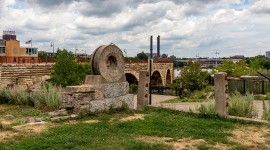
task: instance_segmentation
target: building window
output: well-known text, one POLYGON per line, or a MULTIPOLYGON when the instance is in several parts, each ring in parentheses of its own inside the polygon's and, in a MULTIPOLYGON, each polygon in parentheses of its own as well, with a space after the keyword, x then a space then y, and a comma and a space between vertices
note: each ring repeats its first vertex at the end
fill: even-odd
POLYGON ((36 48, 26 48, 26 54, 32 55, 33 54, 37 54, 38 53, 38 49, 36 48))
POLYGON ((0 47, 0 54, 6 53, 5 52, 5 47, 0 47))

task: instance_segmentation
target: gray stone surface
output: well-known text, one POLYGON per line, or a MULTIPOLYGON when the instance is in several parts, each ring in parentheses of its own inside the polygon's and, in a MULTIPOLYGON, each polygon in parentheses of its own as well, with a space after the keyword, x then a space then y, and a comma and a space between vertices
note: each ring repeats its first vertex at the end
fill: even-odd
POLYGON ((227 73, 223 72, 219 72, 219 73, 214 74, 214 78, 215 92, 215 106, 216 112, 219 116, 223 117, 227 117, 228 115, 228 88, 227 73))
POLYGON ((147 71, 140 71, 139 80, 140 78, 139 82, 138 87, 137 102, 138 108, 146 106, 149 104, 149 72, 147 71))

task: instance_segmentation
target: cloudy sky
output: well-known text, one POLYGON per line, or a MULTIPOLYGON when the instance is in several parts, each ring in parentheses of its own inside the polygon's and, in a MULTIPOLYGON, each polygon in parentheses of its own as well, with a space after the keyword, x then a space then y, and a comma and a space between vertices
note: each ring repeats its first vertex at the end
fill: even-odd
POLYGON ((64 48, 74 52, 77 47, 80 53, 92 53, 94 49, 100 45, 114 43, 122 49, 127 51, 127 56, 133 56, 142 51, 149 52, 149 38, 152 34, 154 38, 154 50, 156 50, 156 36, 161 35, 161 52, 179 57, 196 57, 197 54, 201 57, 214 57, 217 50, 219 57, 238 55, 253 56, 266 53, 264 52, 270 49, 270 0, 173 0, 169 1, 155 0, 47 0, 0 0, 0 30, 15 30, 17 35, 17 39, 21 41, 21 46, 26 46, 25 42, 32 39, 33 45, 37 47, 41 50, 52 51, 51 41, 54 41, 55 47, 64 48))

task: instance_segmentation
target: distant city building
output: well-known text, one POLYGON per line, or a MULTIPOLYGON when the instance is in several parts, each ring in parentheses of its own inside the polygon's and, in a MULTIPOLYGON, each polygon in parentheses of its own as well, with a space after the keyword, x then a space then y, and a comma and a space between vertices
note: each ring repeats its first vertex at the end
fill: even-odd
POLYGON ((270 51, 266 51, 266 55, 264 55, 268 58, 270 58, 270 51))
POLYGON ((234 55, 236 56, 232 56, 229 58, 234 59, 244 59, 245 58, 244 55, 234 55))
MULTIPOLYGON (((19 42, 16 38, 15 31, 3 31, 3 35, 1 40, 0 38, 0 63, 36 63, 39 61, 38 58, 38 48, 34 47, 20 47, 20 40, 19 42)), ((31 40, 27 42, 25 43, 27 44, 31 44, 32 41, 31 40)))

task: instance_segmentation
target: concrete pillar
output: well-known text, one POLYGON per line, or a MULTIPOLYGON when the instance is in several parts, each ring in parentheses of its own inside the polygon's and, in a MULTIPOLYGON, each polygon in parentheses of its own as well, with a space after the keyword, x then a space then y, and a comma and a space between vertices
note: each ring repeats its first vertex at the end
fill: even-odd
POLYGON ((137 101, 137 107, 140 108, 141 108, 148 105, 149 103, 149 72, 147 71, 140 71, 139 78, 138 88, 137 101))
POLYGON ((214 78, 215 92, 215 109, 217 114, 221 117, 227 117, 228 115, 228 88, 227 73, 223 72, 219 72, 219 73, 214 74, 214 78))

